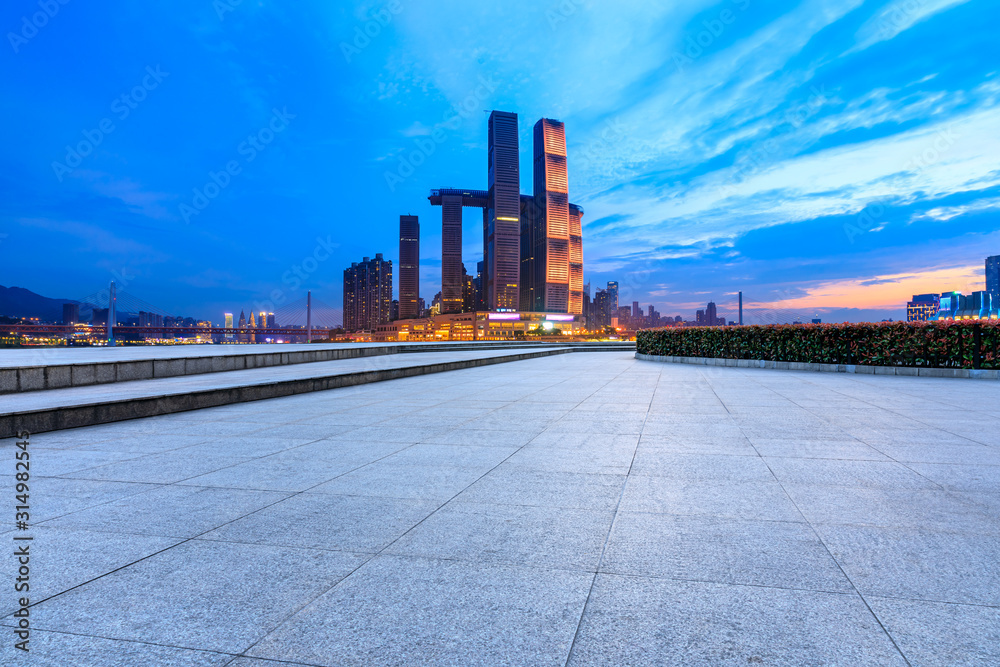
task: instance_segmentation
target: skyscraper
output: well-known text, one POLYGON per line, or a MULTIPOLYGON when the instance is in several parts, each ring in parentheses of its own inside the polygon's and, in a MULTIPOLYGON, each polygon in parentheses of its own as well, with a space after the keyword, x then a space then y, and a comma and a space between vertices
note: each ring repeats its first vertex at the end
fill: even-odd
POLYGON ((985 261, 986 283, 986 290, 991 296, 992 302, 995 304, 1000 303, 1000 255, 987 257, 985 261))
POLYGON ((534 217, 534 290, 536 294, 534 311, 569 313, 569 212, 566 149, 564 126, 561 122, 543 118, 534 125, 534 150, 533 177, 535 206, 534 217))
MULTIPOLYGON (((419 244, 420 228, 417 216, 401 215, 400 220, 399 259, 400 266, 399 285, 399 319, 411 319, 419 317, 419 244)), ((459 226, 461 223, 461 210, 459 210, 459 226)))
POLYGON ((443 313, 457 313, 462 311, 462 274, 463 270, 462 247, 463 196, 459 194, 449 194, 441 196, 442 214, 442 296, 441 309, 443 313))
POLYGON ((598 289, 593 300, 593 311, 592 324, 588 325, 594 328, 598 328, 610 325, 611 321, 611 296, 608 290, 604 290, 598 289))
POLYGON ((392 263, 383 259, 382 253, 377 253, 374 259, 364 257, 362 263, 354 263, 344 271, 343 328, 348 332, 363 330, 372 330, 375 326, 390 322, 392 295, 392 263))
POLYGON ((486 265, 487 306, 495 310, 517 310, 519 306, 520 242, 520 209, 517 114, 493 110, 489 118, 488 137, 488 189, 487 214, 484 223, 484 258, 486 265))
POLYGON ((474 284, 475 293, 474 310, 480 311, 487 310, 485 298, 484 279, 484 262, 480 260, 477 264, 476 275, 473 280, 474 284))
POLYGON ((474 278, 468 274, 463 264, 462 269, 462 312, 472 312, 476 310, 476 306, 475 302, 476 294, 474 278))
MULTIPOLYGON (((233 328, 233 313, 224 313, 224 324, 225 328, 229 329, 233 328)), ((225 339, 231 339, 235 336, 230 332, 225 334, 225 339)))
POLYGON ((534 196, 520 195, 520 286, 519 309, 523 311, 537 312, 542 310, 542 301, 536 292, 537 272, 538 268, 535 262, 536 240, 535 236, 537 231, 536 218, 536 208, 534 196))
POLYGON ((619 306, 619 283, 616 281, 609 281, 607 284, 607 290, 609 297, 609 304, 608 308, 610 313, 617 313, 619 306))
POLYGON ((583 314, 583 261, 582 238, 582 218, 584 214, 582 207, 570 203, 568 207, 569 215, 569 307, 568 312, 572 314, 583 314))

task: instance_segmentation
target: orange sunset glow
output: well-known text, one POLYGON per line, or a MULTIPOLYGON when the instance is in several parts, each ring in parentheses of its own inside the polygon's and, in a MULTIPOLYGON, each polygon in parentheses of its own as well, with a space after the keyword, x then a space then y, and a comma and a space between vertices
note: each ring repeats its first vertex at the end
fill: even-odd
POLYGON ((834 307, 872 309, 901 309, 913 294, 938 293, 950 291, 970 292, 983 289, 983 270, 980 264, 961 267, 955 267, 912 273, 879 275, 858 279, 825 282, 807 289, 807 295, 777 302, 745 304, 747 308, 772 308, 778 306, 782 308, 821 309, 834 307))

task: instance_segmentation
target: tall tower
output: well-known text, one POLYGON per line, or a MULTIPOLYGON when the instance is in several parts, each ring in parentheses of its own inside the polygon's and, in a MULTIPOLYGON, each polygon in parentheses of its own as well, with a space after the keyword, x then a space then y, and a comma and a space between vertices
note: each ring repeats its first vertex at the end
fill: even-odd
POLYGON ((484 220, 484 258, 486 265, 486 278, 487 306, 492 309, 518 310, 519 306, 520 232, 520 209, 517 114, 493 110, 489 118, 488 151, 488 196, 486 216, 484 220))
POLYGON ((450 194, 441 196, 442 214, 442 292, 441 313, 462 313, 462 276, 464 269, 462 258, 462 214, 464 197, 460 194, 450 194))
POLYGON ((392 299, 392 263, 383 259, 382 253, 377 253, 373 259, 364 256, 362 263, 354 263, 344 271, 344 293, 343 326, 345 331, 372 330, 376 325, 389 323, 392 299))
POLYGON ((583 208, 570 203, 568 207, 569 213, 569 307, 568 312, 572 314, 584 314, 583 277, 582 220, 584 213, 583 208))
POLYGON ((1000 255, 987 257, 985 261, 986 283, 986 290, 991 296, 993 304, 992 308, 997 308, 1000 301, 1000 255))
POLYGON ((559 121, 543 118, 534 125, 534 168, 533 175, 535 208, 534 223, 536 229, 534 235, 534 285, 536 309, 546 312, 568 313, 569 309, 570 239, 567 164, 564 125, 559 121))
POLYGON ((413 319, 419 317, 418 307, 419 289, 419 239, 420 233, 418 216, 400 215, 400 224, 399 257, 400 266, 399 289, 399 319, 413 319))

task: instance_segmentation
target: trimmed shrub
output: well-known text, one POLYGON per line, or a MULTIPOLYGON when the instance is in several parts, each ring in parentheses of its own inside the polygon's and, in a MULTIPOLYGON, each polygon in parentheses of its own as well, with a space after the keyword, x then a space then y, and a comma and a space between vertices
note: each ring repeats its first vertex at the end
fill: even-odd
POLYGON ((644 354, 664 356, 726 358, 811 363, 948 368, 1000 369, 1000 322, 990 321, 909 322, 703 327, 674 327, 638 331, 637 336, 637 352, 644 354))

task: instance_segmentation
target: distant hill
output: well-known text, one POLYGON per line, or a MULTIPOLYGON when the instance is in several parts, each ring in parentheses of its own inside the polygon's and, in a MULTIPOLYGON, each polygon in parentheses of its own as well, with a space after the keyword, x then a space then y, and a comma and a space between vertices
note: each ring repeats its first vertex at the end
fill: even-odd
POLYGON ((62 308, 64 303, 79 303, 70 299, 54 299, 42 296, 23 288, 0 286, 0 315, 15 317, 37 317, 44 321, 61 322, 63 314, 62 308))

